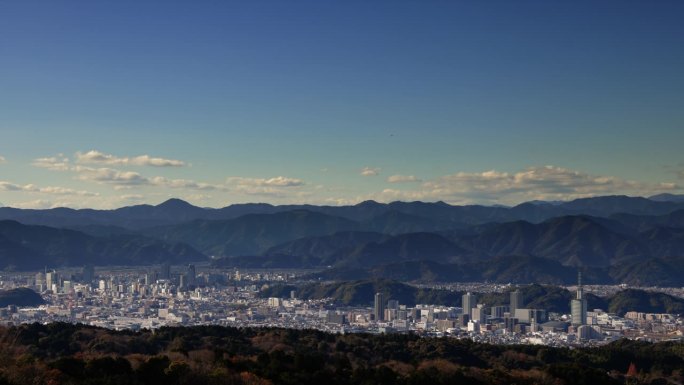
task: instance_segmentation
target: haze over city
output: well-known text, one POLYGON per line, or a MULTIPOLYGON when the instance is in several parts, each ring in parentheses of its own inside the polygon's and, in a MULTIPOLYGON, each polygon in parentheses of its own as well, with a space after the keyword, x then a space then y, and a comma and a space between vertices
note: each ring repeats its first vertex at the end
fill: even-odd
POLYGON ((207 3, 118 1, 114 3, 90 2, 68 7, 63 2, 2 2, 0 15, 0 203, 18 208, 111 208, 144 203, 156 204, 176 196, 199 206, 220 207, 239 202, 353 204, 370 199, 382 202, 412 200, 511 205, 530 200, 568 200, 580 197, 620 194, 639 196, 684 192, 683 126, 684 6, 681 2, 546 2, 542 1, 500 2, 213 2, 207 3))

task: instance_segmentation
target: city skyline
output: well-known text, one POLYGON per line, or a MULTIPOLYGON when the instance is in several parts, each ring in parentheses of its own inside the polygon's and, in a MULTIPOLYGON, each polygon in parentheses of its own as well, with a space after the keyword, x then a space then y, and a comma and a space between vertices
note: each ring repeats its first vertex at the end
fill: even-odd
POLYGON ((157 204, 174 196, 206 208, 246 202, 331 204, 354 204, 365 200, 442 201, 453 204, 515 204, 532 200, 562 200, 601 195, 623 194, 637 196, 684 192, 684 157, 679 148, 684 140, 682 97, 684 54, 684 4, 674 1, 647 3, 609 1, 601 3, 496 2, 485 4, 458 2, 360 2, 330 3, 310 2, 209 3, 201 7, 182 2, 150 3, 122 1, 115 4, 91 3, 73 7, 63 2, 3 3, 0 13, 0 204, 24 208, 74 207, 106 209, 144 203, 157 204))

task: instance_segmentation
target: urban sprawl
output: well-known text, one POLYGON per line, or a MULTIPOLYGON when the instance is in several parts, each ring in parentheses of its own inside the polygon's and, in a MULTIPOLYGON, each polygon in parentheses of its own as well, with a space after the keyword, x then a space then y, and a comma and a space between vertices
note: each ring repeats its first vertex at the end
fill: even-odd
MULTIPOLYGON (((577 295, 568 306, 568 314, 559 314, 526 307, 526 300, 519 290, 511 291, 509 304, 504 306, 488 306, 479 302, 475 294, 468 293, 462 296, 462 307, 422 304, 410 307, 380 293, 375 294, 374 303, 364 307, 344 307, 330 298, 310 300, 299 299, 295 289, 285 298, 261 298, 260 293, 265 286, 284 283, 301 285, 301 271, 260 271, 218 270, 193 266, 175 266, 164 265, 153 268, 121 268, 96 271, 92 266, 78 271, 46 271, 35 273, 6 273, 1 276, 0 289, 29 287, 41 294, 46 303, 37 307, 23 307, 9 306, 0 310, 0 324, 11 325, 25 323, 72 322, 114 329, 153 329, 165 326, 218 325, 241 327, 279 327, 301 329, 315 329, 336 333, 416 333, 427 336, 443 336, 497 344, 542 344, 552 346, 587 346, 603 344, 622 338, 638 339, 647 341, 684 340, 684 319, 681 315, 640 313, 631 311, 620 317, 600 309, 588 309, 581 280, 574 289, 577 295)), ((440 288, 477 292, 500 292, 511 290, 511 285, 479 284, 440 285, 440 288)), ((599 294, 616 289, 612 287, 591 287, 592 291, 599 294)), ((669 294, 684 296, 684 290, 670 289, 669 294)))

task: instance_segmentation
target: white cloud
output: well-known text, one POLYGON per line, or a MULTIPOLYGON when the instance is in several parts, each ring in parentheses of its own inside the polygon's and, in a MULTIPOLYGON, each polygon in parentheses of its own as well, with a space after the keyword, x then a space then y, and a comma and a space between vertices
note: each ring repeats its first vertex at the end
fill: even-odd
POLYGON ((150 181, 137 172, 129 171, 124 171, 108 168, 93 168, 81 166, 76 166, 70 169, 78 174, 77 178, 86 181, 92 181, 125 185, 143 185, 150 184, 150 181))
POLYGON ((76 155, 76 162, 80 164, 97 164, 123 166, 142 166, 165 167, 181 167, 186 165, 184 161, 156 157, 152 157, 148 155, 142 155, 134 157, 118 157, 110 154, 106 154, 96 150, 92 150, 85 153, 77 152, 76 155))
POLYGON ((232 192, 240 194, 249 195, 266 196, 272 198, 276 198, 280 199, 288 197, 298 197, 301 191, 299 188, 305 186, 305 182, 300 179, 281 176, 270 178, 261 178, 231 177, 227 178, 225 188, 232 192))
POLYGON ((239 186, 260 186, 283 187, 296 187, 304 185, 304 181, 300 179, 295 178, 291 178, 280 176, 270 178, 255 178, 235 177, 231 177, 226 180, 230 184, 235 184, 239 186))
POLYGON ((71 169, 71 167, 69 159, 60 154, 58 156, 50 157, 38 158, 33 161, 32 165, 37 167, 44 168, 56 171, 67 171, 71 169))
POLYGON ((38 199, 40 200, 35 200, 23 202, 19 202, 12 205, 11 207, 22 209, 48 209, 56 207, 54 203, 48 200, 44 200, 38 199))
POLYGON ((176 179, 170 179, 162 177, 154 177, 147 180, 151 184, 157 186, 172 188, 186 189, 201 190, 227 190, 226 186, 218 184, 214 184, 192 181, 194 180, 176 179))
POLYGON ((536 199, 545 200, 566 200, 601 195, 622 194, 647 196, 659 192, 680 190, 681 187, 673 183, 650 183, 626 180, 617 177, 595 175, 553 166, 537 166, 513 173, 509 173, 492 170, 476 173, 461 172, 444 176, 422 183, 419 189, 408 190, 386 189, 367 198, 383 201, 400 200, 442 200, 459 204, 476 202, 490 204, 496 203, 513 204, 536 199))
POLYGON ((100 195, 97 193, 81 190, 76 190, 68 188, 60 187, 43 187, 45 188, 40 188, 36 191, 40 193, 59 195, 66 195, 89 196, 94 197, 100 195))
POLYGON ((56 195, 64 195, 87 196, 98 196, 99 194, 92 192, 61 187, 47 186, 49 187, 41 187, 31 184, 21 185, 5 181, 0 181, 0 191, 18 191, 32 193, 38 193, 56 195))
POLYGON ((192 180, 178 179, 171 179, 159 176, 149 178, 144 176, 137 172, 129 171, 125 171, 109 168, 93 168, 82 166, 77 166, 71 169, 78 174, 77 178, 81 180, 98 182, 101 183, 114 184, 116 190, 127 189, 137 186, 152 186, 179 189, 204 190, 224 190, 228 188, 222 185, 197 182, 192 180))
POLYGON ((6 162, 6 158, 2 156, 0 156, 0 164, 4 163, 6 162))
POLYGON ((360 175, 365 176, 375 176, 379 175, 381 169, 379 168, 365 167, 361 170, 360 175))
POLYGON ((421 180, 416 177, 412 175, 392 175, 387 178, 387 182, 392 183, 404 183, 417 182, 421 182, 421 180))

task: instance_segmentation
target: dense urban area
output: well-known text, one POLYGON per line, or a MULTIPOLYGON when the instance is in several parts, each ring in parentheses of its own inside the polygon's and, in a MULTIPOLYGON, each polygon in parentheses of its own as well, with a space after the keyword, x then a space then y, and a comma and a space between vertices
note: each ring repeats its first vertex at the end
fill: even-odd
MULTIPOLYGON (((459 306, 426 303, 409 305, 402 303, 387 293, 379 292, 365 304, 344 304, 332 298, 303 299, 298 296, 297 287, 306 284, 321 284, 303 279, 307 272, 300 270, 258 270, 216 269, 194 265, 174 266, 166 265, 144 268, 108 268, 95 270, 91 265, 77 270, 47 270, 35 273, 4 273, 1 284, 4 290, 28 287, 41 294, 44 304, 29 306, 8 306, 0 311, 1 323, 7 326, 30 323, 69 322, 120 330, 156 329, 165 326, 217 325, 243 327, 278 327, 296 329, 314 329, 335 333, 408 333, 429 336, 444 336, 494 344, 536 344, 552 346, 596 346, 623 338, 648 341, 683 341, 684 319, 681 314, 648 313, 630 309, 622 314, 609 313, 607 309, 592 309, 587 307, 586 292, 605 295, 624 290, 626 286, 570 286, 575 296, 567 305, 566 311, 555 312, 544 308, 530 308, 525 304, 534 302, 534 298, 525 298, 522 291, 511 285, 479 283, 441 284, 430 287, 456 292, 463 292, 459 306), (477 300, 480 293, 506 293, 508 304, 491 305, 477 300), (278 285, 293 288, 280 296, 264 297, 265 289, 278 285)), ((649 291, 666 291, 674 297, 684 298, 684 288, 657 289, 649 287, 649 291)))

